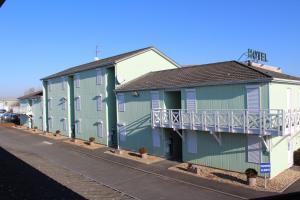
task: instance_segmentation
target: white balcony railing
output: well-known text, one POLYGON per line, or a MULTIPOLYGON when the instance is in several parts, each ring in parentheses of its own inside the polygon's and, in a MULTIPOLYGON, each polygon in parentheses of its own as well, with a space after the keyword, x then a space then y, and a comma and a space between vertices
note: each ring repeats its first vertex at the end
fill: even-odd
POLYGON ((32 110, 31 106, 21 106, 19 110, 19 114, 32 115, 32 110))
POLYGON ((266 135, 288 135, 300 131, 300 110, 261 110, 257 111, 241 110, 200 110, 190 111, 183 109, 154 109, 151 114, 152 124, 153 127, 161 127, 179 129, 186 129, 203 131, 222 132, 253 134, 266 135))

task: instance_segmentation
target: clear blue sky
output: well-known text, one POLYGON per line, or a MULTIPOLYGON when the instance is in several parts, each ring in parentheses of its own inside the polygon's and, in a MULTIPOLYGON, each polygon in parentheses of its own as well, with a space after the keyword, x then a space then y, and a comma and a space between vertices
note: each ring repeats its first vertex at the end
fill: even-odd
POLYGON ((236 59, 250 47, 267 53, 270 65, 274 65, 282 67, 286 73, 300 76, 300 1, 294 0, 264 0, 253 0, 249 1, 235 0, 184 0, 180 1, 169 0, 51 0, 7 0, 0 10, 0 67, 1 71, 0 84, 0 96, 21 96, 25 90, 31 87, 40 87, 40 78, 72 66, 92 61, 95 53, 95 46, 99 43, 101 51, 100 57, 105 57, 147 46, 153 45, 181 64, 198 64, 236 59))

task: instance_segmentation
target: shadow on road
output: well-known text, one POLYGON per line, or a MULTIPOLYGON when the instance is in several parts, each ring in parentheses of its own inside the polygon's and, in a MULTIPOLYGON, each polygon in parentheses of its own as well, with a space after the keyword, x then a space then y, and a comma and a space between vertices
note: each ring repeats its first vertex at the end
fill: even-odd
POLYGON ((0 146, 0 199, 42 199, 46 200, 55 199, 73 199, 80 200, 85 198, 76 193, 52 179, 29 165, 16 157, 2 148, 0 146))
POLYGON ((281 194, 272 196, 264 197, 253 199, 254 200, 295 200, 299 199, 300 195, 300 192, 292 192, 294 193, 281 194))

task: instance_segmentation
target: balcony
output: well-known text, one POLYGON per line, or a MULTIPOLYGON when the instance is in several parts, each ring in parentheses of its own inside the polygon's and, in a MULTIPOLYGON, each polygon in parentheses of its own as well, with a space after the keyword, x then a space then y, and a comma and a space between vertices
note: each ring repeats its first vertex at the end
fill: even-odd
POLYGON ((194 130, 214 132, 225 132, 264 135, 278 135, 280 136, 293 134, 300 131, 300 110, 261 110, 257 111, 241 110, 200 110, 190 111, 183 109, 154 109, 151 114, 152 126, 155 127, 179 129, 194 130))
POLYGON ((32 115, 32 108, 29 106, 21 106, 19 110, 19 114, 32 115))

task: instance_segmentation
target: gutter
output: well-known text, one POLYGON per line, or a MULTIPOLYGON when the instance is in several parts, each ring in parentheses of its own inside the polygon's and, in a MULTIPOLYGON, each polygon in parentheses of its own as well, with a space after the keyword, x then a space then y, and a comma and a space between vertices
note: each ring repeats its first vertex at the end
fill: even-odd
POLYGON ((297 80, 281 79, 279 78, 274 78, 272 82, 281 83, 286 83, 295 84, 299 84, 300 86, 300 79, 299 81, 297 80))

